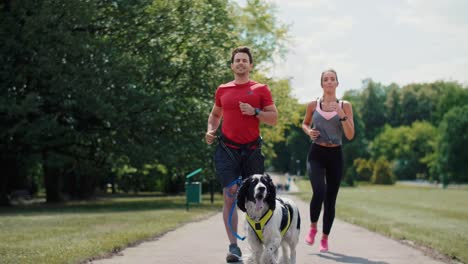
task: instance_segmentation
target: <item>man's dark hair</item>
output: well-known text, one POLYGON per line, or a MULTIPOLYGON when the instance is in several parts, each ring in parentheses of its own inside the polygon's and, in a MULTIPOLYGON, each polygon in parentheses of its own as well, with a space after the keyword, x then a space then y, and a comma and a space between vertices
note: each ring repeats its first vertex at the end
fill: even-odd
POLYGON ((254 63, 253 62, 253 58, 252 56, 249 48, 245 46, 240 46, 242 47, 238 47, 232 51, 231 62, 232 63, 234 62, 234 58, 237 53, 246 53, 248 55, 250 64, 254 63))

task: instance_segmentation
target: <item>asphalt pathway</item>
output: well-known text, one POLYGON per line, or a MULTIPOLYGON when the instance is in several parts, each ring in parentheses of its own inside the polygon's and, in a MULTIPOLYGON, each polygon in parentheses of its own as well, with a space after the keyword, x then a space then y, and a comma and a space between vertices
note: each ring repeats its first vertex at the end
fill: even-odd
MULTIPOLYGON (((308 231, 309 224, 308 217, 309 205, 285 192, 279 191, 279 195, 288 197, 296 201, 301 213, 302 222, 300 240, 297 250, 297 264, 321 263, 325 264, 330 263, 387 264, 405 264, 410 263, 415 264, 422 263, 427 264, 446 263, 428 256, 424 252, 389 238, 369 231, 363 228, 335 219, 329 241, 330 252, 324 253, 319 253, 319 245, 320 233, 316 238, 316 242, 313 246, 305 245, 304 238, 308 231)), ((222 214, 219 213, 202 221, 190 223, 168 233, 156 240, 142 243, 134 247, 130 247, 111 257, 90 262, 96 264, 128 264, 132 263, 144 264, 148 263, 161 264, 208 263, 219 264, 224 263, 228 247, 228 242, 222 221, 222 214)), ((238 243, 242 250, 244 263, 247 263, 247 257, 251 254, 247 241, 239 241, 238 243)), ((239 231, 240 235, 245 235, 243 215, 240 211, 240 225, 239 231)), ((275 182, 284 181, 284 177, 274 176, 275 182)), ((294 181, 291 180, 290 191, 295 191, 294 181)), ((322 228, 319 221, 319 230, 322 228)))

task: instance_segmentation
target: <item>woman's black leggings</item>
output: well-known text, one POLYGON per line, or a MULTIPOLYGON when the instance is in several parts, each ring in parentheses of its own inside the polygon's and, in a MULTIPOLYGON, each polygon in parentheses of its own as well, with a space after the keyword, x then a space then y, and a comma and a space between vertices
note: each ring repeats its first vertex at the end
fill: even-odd
POLYGON ((335 208, 336 200, 343 172, 343 154, 341 146, 335 147, 324 147, 316 144, 312 144, 309 151, 308 158, 308 173, 311 184, 312 185, 313 195, 310 205, 310 219, 313 224, 318 221, 322 206, 324 202, 323 229, 323 233, 327 235, 329 234, 335 217, 335 208))

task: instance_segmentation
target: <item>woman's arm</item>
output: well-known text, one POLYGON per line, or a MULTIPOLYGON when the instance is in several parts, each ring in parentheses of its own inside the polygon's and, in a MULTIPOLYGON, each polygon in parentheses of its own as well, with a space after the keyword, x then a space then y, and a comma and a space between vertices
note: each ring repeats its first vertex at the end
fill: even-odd
POLYGON ((353 116, 353 112, 351 103, 347 101, 343 101, 343 106, 342 110, 341 107, 338 112, 340 119, 344 119, 345 118, 347 120, 342 121, 343 128, 345 136, 348 140, 354 139, 353 138, 355 133, 353 116))
POLYGON ((305 134, 312 138, 314 140, 317 138, 318 134, 317 135, 318 131, 317 130, 311 129, 312 121, 312 116, 317 104, 317 101, 311 101, 307 106, 305 116, 302 124, 302 128, 305 134))

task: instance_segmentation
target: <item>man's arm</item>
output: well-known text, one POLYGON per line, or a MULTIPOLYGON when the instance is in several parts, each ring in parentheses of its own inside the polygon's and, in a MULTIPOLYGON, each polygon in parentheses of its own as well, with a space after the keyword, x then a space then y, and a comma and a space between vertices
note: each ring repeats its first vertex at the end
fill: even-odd
POLYGON ((260 121, 264 123, 272 126, 276 125, 277 121, 277 117, 278 115, 276 106, 274 104, 267 106, 262 109, 258 109, 260 110, 257 115, 256 114, 256 109, 249 104, 247 103, 239 102, 239 106, 242 113, 242 114, 247 115, 253 116, 256 115, 256 116, 260 121))
POLYGON ((207 130, 206 134, 205 135, 205 140, 208 144, 212 144, 216 138, 216 132, 218 128, 219 127, 223 112, 221 107, 216 106, 216 104, 214 104, 211 112, 208 119, 207 130))
MULTIPOLYGON (((256 117, 262 122, 268 125, 272 126, 276 125, 278 115, 276 106, 273 104, 263 108, 258 114, 256 117)), ((255 113, 255 108, 254 110, 254 115, 255 113)))

